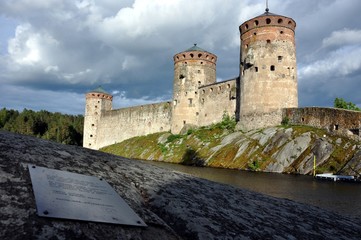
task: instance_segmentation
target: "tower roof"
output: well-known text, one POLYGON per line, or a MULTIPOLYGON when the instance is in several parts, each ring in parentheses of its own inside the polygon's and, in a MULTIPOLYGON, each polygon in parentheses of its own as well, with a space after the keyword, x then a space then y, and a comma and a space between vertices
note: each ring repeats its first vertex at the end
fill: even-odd
POLYGON ((185 51, 185 52, 194 51, 207 52, 207 51, 197 46, 197 44, 194 44, 194 46, 186 50, 185 51))
POLYGON ((107 92, 100 86, 97 86, 99 87, 89 92, 101 93, 109 95, 111 94, 107 92))

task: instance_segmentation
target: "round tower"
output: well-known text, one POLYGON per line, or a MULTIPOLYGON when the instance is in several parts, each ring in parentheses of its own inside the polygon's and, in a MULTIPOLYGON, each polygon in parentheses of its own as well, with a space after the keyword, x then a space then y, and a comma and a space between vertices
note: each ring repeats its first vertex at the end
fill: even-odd
POLYGON ((296 57, 295 32, 296 22, 291 18, 275 14, 269 12, 267 8, 265 13, 249 20, 245 22, 239 27, 241 40, 240 61, 240 115, 259 114, 272 112, 283 108, 298 107, 297 73, 296 68, 296 57))
POLYGON ((194 46, 184 51, 177 54, 173 57, 174 61, 174 71, 173 94, 173 106, 172 110, 171 133, 179 133, 182 128, 186 125, 198 125, 199 103, 199 95, 198 88, 203 85, 211 84, 216 82, 216 66, 217 56, 200 48, 195 43, 194 46))
POLYGON ((86 104, 84 121, 83 142, 83 147, 94 149, 98 149, 97 146, 97 131, 101 116, 104 112, 112 109, 112 95, 106 92, 103 88, 99 86, 98 88, 91 91, 86 94, 86 104))

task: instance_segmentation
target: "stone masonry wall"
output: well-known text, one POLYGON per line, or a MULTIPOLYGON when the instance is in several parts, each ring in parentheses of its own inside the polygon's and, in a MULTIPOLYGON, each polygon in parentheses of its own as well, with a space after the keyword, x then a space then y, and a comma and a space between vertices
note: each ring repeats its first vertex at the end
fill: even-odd
POLYGON ((157 132, 166 131, 170 131, 171 111, 170 102, 164 102, 160 103, 152 104, 107 111, 102 114, 97 131, 97 149, 128 139, 132 137, 145 135, 157 132))
POLYGON ((200 126, 211 125, 209 124, 220 122, 224 113, 228 114, 229 116, 234 117, 236 108, 236 79, 226 81, 217 83, 205 86, 199 87, 199 106, 200 106, 198 114, 198 125, 200 126))
POLYGON ((290 124, 295 124, 312 126, 314 127, 327 129, 328 131, 343 135, 358 137, 360 137, 361 121, 361 112, 334 108, 308 107, 304 108, 291 108, 283 109, 283 118, 288 118, 290 124))

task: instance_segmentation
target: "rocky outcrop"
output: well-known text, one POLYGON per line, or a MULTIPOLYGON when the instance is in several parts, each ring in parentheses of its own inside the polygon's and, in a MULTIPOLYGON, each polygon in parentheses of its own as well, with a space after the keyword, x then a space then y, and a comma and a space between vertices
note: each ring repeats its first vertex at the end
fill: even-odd
POLYGON ((314 165, 314 156, 316 160, 316 172, 321 173, 327 172, 340 173, 351 175, 360 175, 361 171, 360 157, 361 145, 359 141, 337 136, 324 130, 305 126, 274 127, 244 132, 229 132, 223 129, 202 128, 188 131, 189 134, 175 136, 168 133, 160 133, 127 140, 117 145, 106 147, 104 151, 115 153, 127 157, 141 159, 166 161, 185 164, 259 171, 283 173, 312 174, 314 165))
POLYGON ((288 200, 271 197, 245 190, 196 178, 188 175, 162 169, 143 162, 131 160, 100 152, 73 146, 63 145, 26 136, 0 131, 0 239, 358 239, 361 234, 361 220, 342 216, 325 210, 288 200), (28 164, 104 178, 115 190, 147 224, 146 228, 91 222, 38 217, 28 169, 28 164))

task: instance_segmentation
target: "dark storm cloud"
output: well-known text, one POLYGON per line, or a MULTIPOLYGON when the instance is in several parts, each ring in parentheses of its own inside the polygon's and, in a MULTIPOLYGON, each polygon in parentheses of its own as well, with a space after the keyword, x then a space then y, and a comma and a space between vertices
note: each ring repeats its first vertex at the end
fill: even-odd
MULTIPOLYGON (((217 78, 221 80, 229 79, 238 75, 239 55, 239 32, 238 27, 243 21, 264 13, 265 1, 211 0, 178 1, 154 0, 115 1, 111 0, 80 0, 76 1, 56 0, 18 0, 14 1, 1 1, 0 6, 0 21, 8 21, 15 29, 3 28, 0 36, 1 52, 0 59, 1 107, 42 109, 72 113, 83 113, 84 105, 84 93, 100 85, 110 92, 114 93, 114 107, 122 107, 171 99, 173 75, 173 55, 190 47, 195 43, 218 56, 217 69, 217 78)), ((297 23, 296 33, 299 79, 299 91, 300 105, 312 105, 331 106, 335 97, 343 97, 347 100, 360 104, 361 100, 355 91, 361 78, 360 74, 361 24, 359 13, 361 1, 355 0, 274 0, 269 2, 271 12, 292 17, 297 23)))

